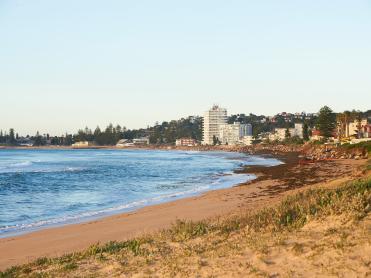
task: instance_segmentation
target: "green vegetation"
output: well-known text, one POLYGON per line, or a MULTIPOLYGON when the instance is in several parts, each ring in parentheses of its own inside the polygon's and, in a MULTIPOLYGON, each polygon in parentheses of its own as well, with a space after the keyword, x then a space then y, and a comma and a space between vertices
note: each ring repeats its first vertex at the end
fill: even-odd
MULTIPOLYGON (((171 144, 175 143, 175 140, 182 137, 192 138, 201 141, 202 139, 202 118, 198 117, 189 117, 187 118, 176 121, 164 122, 161 124, 156 123, 154 126, 143 129, 136 129, 130 130, 118 125, 109 124, 104 130, 101 130, 99 126, 93 131, 87 127, 81 129, 75 134, 66 134, 62 136, 57 136, 51 137, 47 134, 42 135, 38 132, 33 136, 27 136, 26 138, 33 142, 33 146, 56 145, 60 145, 69 146, 75 142, 84 141, 90 141, 102 146, 105 145, 111 146, 116 144, 121 139, 131 139, 143 137, 149 137, 151 144, 162 144, 166 143, 171 144)), ((16 145, 18 137, 14 135, 14 129, 10 129, 9 134, 0 131, 0 144, 5 145, 16 145)))
POLYGON ((114 127, 112 124, 109 124, 103 132, 98 126, 93 133, 89 128, 79 130, 77 134, 73 136, 74 141, 93 141, 100 145, 114 145, 121 139, 132 139, 142 137, 149 137, 150 143, 152 144, 175 143, 176 139, 184 137, 192 138, 200 141, 202 138, 202 119, 199 117, 189 117, 187 118, 176 121, 164 122, 161 124, 156 123, 155 125, 146 129, 128 130, 124 127, 118 125, 114 127))
POLYGON ((290 128, 286 128, 285 133, 285 138, 287 139, 291 137, 291 135, 289 129, 290 128))
POLYGON ((300 145, 304 143, 304 140, 302 139, 298 136, 292 136, 294 137, 289 137, 285 138, 282 142, 279 143, 286 145, 300 145))
POLYGON ((147 129, 147 133, 149 134, 150 141, 152 144, 171 143, 175 143, 176 139, 184 137, 188 138, 192 138, 201 141, 202 139, 202 117, 189 117, 184 119, 184 118, 177 121, 164 122, 160 125, 161 124, 156 124, 156 125, 147 129))
POLYGON ((338 129, 338 135, 340 139, 341 141, 341 139, 346 137, 346 133, 347 125, 351 122, 356 121, 358 122, 357 126, 358 131, 358 135, 361 129, 362 112, 360 111, 353 110, 351 111, 345 111, 342 113, 338 113, 336 116, 337 125, 338 129))
POLYGON ((336 126, 336 116, 332 109, 327 106, 325 106, 320 109, 318 117, 316 124, 317 129, 320 131, 321 135, 325 137, 326 138, 333 136, 333 133, 336 126))
POLYGON ((14 130, 12 127, 9 132, 9 142, 12 146, 13 145, 16 143, 16 139, 14 130))
MULTIPOLYGON (((175 143, 176 139, 184 137, 192 138, 198 141, 202 141, 202 117, 196 116, 188 116, 190 117, 155 124, 146 128, 136 129, 127 129, 123 126, 110 124, 102 130, 99 126, 93 130, 86 127, 73 134, 65 134, 61 136, 51 136, 48 134, 39 134, 39 131, 33 136, 26 135, 26 138, 34 142, 34 146, 55 145, 61 145, 68 146, 75 142, 82 141, 93 141, 98 145, 114 145, 121 139, 131 139, 143 137, 148 137, 151 144, 171 144, 175 143)), ((325 139, 332 136, 336 127, 336 118, 339 124, 340 137, 343 138, 344 128, 345 124, 356 119, 371 118, 371 110, 364 112, 356 111, 340 113, 336 114, 328 107, 324 105, 319 112, 319 117, 315 114, 296 114, 284 113, 278 114, 273 117, 267 117, 263 115, 257 115, 250 113, 249 115, 241 114, 231 115, 228 119, 228 123, 239 122, 243 124, 251 124, 253 127, 253 136, 256 140, 259 134, 267 132, 271 132, 276 128, 293 128, 295 123, 304 123, 303 128, 303 137, 304 141, 308 141, 314 126, 318 128, 325 139)), ((19 136, 15 133, 14 129, 10 129, 8 133, 0 130, 0 145, 15 145, 19 136)), ((286 138, 290 134, 286 132, 286 138)), ((221 142, 215 142, 216 145, 221 142)))
POLYGON ((15 132, 13 128, 10 128, 8 133, 5 132, 5 134, 1 129, 0 132, 0 145, 5 145, 3 144, 10 145, 15 145, 18 134, 15 134, 15 132))
POLYGON ((34 138, 34 144, 32 145, 36 146, 40 146, 45 145, 43 141, 42 135, 41 137, 39 133, 37 130, 36 136, 34 138))
POLYGON ((371 141, 366 141, 368 142, 362 142, 355 144, 349 144, 349 143, 341 145, 341 148, 343 148, 347 150, 358 149, 364 149, 368 152, 370 153, 371 151, 371 141))
POLYGON ((73 138, 75 142, 82 141, 93 141, 97 143, 95 144, 102 145, 115 145, 119 140, 123 138, 123 135, 126 131, 125 127, 124 129, 119 125, 118 124, 115 128, 112 124, 109 124, 105 129, 103 132, 98 126, 93 132, 88 128, 87 127, 83 130, 79 130, 77 134, 73 138))
MULTIPOLYGON (((0 277, 43 277, 64 276, 68 274, 80 276, 89 276, 98 275, 99 271, 110 265, 117 275, 134 273, 146 269, 150 272, 155 264, 160 264, 160 268, 166 269, 167 274, 178 273, 182 268, 191 267, 183 262, 185 258, 193 255, 197 258, 200 266, 206 266, 208 262, 204 259, 210 252, 214 257, 231 255, 236 249, 240 250, 242 244, 247 244, 248 248, 260 251, 264 256, 268 247, 265 243, 267 238, 274 239, 277 243, 282 242, 283 235, 294 232, 313 220, 331 216, 341 216, 356 223, 368 215, 371 210, 371 179, 369 178, 348 183, 333 189, 310 189, 287 198, 275 207, 266 208, 256 213, 247 212, 221 219, 194 222, 190 221, 178 221, 170 228, 159 233, 122 242, 112 242, 102 245, 94 245, 82 252, 70 254, 57 258, 41 258, 30 264, 12 267, 4 272, 0 273, 0 277), (178 264, 177 259, 184 263, 178 264)), ((298 243, 291 248, 295 254, 301 254, 304 249, 303 244, 298 243)), ((347 239, 346 235, 335 244, 335 248, 345 248, 347 239)), ((334 234, 338 232, 332 228, 328 230, 327 234, 334 234)), ((251 265, 250 270, 256 272, 260 271, 251 265)), ((268 259, 264 260, 269 263, 268 259)))
POLYGON ((303 140, 305 141, 309 141, 309 136, 310 138, 309 131, 309 127, 307 123, 308 122, 304 122, 303 127, 303 140))

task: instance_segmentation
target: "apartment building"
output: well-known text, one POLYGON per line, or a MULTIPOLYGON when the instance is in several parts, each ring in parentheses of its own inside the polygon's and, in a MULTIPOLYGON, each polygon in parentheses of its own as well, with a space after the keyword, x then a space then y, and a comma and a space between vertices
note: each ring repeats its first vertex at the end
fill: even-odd
POLYGON ((203 124, 203 139, 202 144, 205 145, 213 145, 214 141, 214 138, 218 138, 219 136, 219 132, 220 126, 226 124, 227 122, 227 110, 224 108, 219 107, 218 105, 214 105, 212 108, 204 113, 203 124))
POLYGON ((249 127, 248 124, 242 124, 238 122, 233 123, 235 124, 226 124, 220 125, 218 138, 221 143, 222 144, 236 145, 235 144, 243 143, 242 140, 245 136, 248 136, 249 127))

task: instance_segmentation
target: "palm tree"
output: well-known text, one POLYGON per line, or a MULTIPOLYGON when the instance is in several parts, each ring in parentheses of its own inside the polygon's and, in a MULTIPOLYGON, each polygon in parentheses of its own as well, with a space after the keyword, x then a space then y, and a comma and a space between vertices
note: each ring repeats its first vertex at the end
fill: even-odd
POLYGON ((354 121, 357 121, 357 136, 359 137, 361 130, 362 126, 361 125, 362 117, 361 112, 353 110, 354 111, 345 111, 342 113, 338 113, 336 118, 337 120, 337 127, 339 139, 340 141, 342 138, 346 138, 350 136, 349 124, 354 121))
POLYGON ((352 119, 357 122, 357 136, 359 139, 361 135, 362 125, 362 113, 359 111, 357 111, 353 110, 352 113, 352 119))
POLYGON ((337 130, 339 141, 341 141, 341 139, 345 137, 345 126, 346 128, 345 121, 345 114, 343 113, 339 113, 336 115, 337 129, 337 130))
POLYGON ((338 113, 336 117, 337 121, 337 127, 339 140, 341 140, 343 138, 349 137, 349 125, 351 117, 351 113, 349 111, 345 111, 342 113, 338 113))
POLYGON ((346 137, 349 137, 350 135, 349 126, 349 122, 350 124, 352 116, 351 112, 347 111, 344 112, 345 122, 345 131, 346 137))

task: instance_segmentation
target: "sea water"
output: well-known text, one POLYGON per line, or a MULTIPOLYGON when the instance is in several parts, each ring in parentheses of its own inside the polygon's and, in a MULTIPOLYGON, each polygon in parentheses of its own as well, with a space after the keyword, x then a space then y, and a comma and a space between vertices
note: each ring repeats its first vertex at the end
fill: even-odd
POLYGON ((0 238, 27 232, 47 227, 79 222, 116 213, 134 210, 141 207, 195 195, 210 190, 225 188, 253 179, 254 175, 242 174, 234 174, 234 170, 244 165, 261 165, 270 166, 280 164, 277 159, 252 156, 238 153, 218 152, 170 151, 144 150, 23 150, 11 149, 13 150, 0 150, 0 238))

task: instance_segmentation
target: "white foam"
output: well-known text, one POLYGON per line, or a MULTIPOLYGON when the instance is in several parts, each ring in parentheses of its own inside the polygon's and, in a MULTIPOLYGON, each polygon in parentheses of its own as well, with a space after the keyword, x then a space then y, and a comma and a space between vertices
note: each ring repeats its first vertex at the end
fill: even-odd
POLYGON ((200 186, 187 190, 178 192, 174 192, 132 202, 100 210, 80 213, 76 215, 68 215, 54 219, 44 220, 32 223, 22 224, 16 224, 18 225, 0 227, 0 235, 2 234, 5 236, 12 233, 19 233, 28 230, 34 230, 43 227, 70 223, 74 223, 96 217, 110 215, 120 212, 131 211, 146 206, 165 202, 173 199, 179 199, 182 197, 193 196, 209 190, 229 187, 255 178, 255 175, 239 174, 235 174, 231 173, 220 177, 209 185, 200 186))
MULTIPOLYGON (((93 210, 79 213, 70 209, 70 215, 58 216, 50 216, 55 218, 46 219, 29 223, 22 223, 0 227, 0 237, 5 237, 11 234, 26 232, 42 228, 46 226, 54 226, 85 221, 91 219, 122 212, 131 211, 146 206, 195 195, 205 192, 209 190, 231 187, 255 178, 255 176, 246 174, 236 174, 232 172, 220 172, 210 176, 197 176, 194 183, 190 182, 189 179, 185 182, 186 187, 183 191, 173 192, 169 192, 146 198, 131 201, 117 205, 111 207, 93 210)), ((0 167, 0 173, 9 172, 30 173, 28 172, 39 173, 76 172, 83 171, 87 169, 82 167, 71 167, 77 164, 61 165, 52 164, 48 166, 43 163, 37 163, 37 161, 20 161, 5 169, 0 167)), ((214 157, 221 157, 233 160, 234 169, 238 165, 263 165, 270 166, 280 164, 279 160, 253 156, 239 155, 221 152, 215 153, 206 153, 205 156, 214 157)), ((154 154, 152 153, 140 153, 140 157, 146 157, 154 154)), ((195 153, 194 151, 182 152, 186 155, 195 153)), ((134 157, 138 158, 138 153, 133 153, 134 157)), ((121 153, 115 153, 115 155, 124 155, 121 153)), ((152 190, 151 195, 157 192, 152 190)), ((113 156, 110 152, 108 155, 113 156)), ((125 156, 129 155, 125 152, 125 156)), ((87 166, 83 164, 80 166, 87 166)))
POLYGON ((25 165, 32 165, 32 161, 30 164, 25 163, 21 165, 20 162, 16 168, 14 163, 13 166, 15 166, 11 168, 5 167, 0 167, 0 173, 51 173, 72 172, 78 172, 86 170, 88 168, 78 167, 70 167, 54 168, 56 169, 50 168, 48 169, 41 166, 37 167, 32 167, 28 168, 22 167, 22 165, 27 166, 25 165))
POLYGON ((12 164, 9 165, 9 168, 14 167, 22 167, 29 166, 33 164, 32 161, 23 161, 25 162, 20 162, 12 164))

